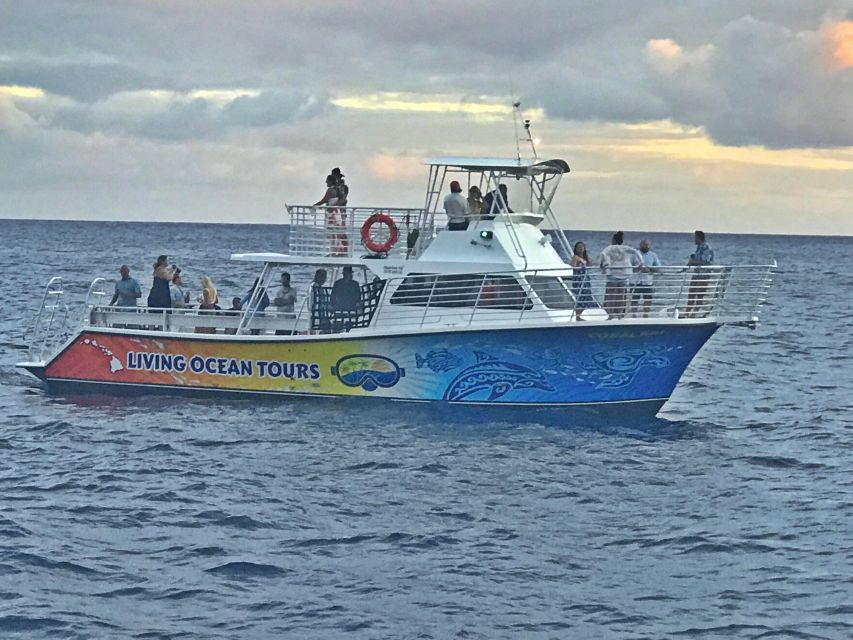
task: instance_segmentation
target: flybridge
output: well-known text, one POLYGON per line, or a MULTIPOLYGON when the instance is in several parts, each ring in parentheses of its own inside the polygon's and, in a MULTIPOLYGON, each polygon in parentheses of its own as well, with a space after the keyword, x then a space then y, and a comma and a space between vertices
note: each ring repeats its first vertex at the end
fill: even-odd
POLYGON ((429 168, 424 207, 420 209, 387 207, 319 207, 304 205, 287 205, 292 228, 286 253, 292 256, 307 257, 356 258, 365 254, 365 246, 387 245, 386 251, 374 252, 373 258, 400 258, 406 260, 419 259, 448 222, 442 204, 452 179, 460 182, 465 195, 474 187, 492 206, 484 215, 470 215, 470 228, 475 231, 490 231, 497 225, 506 228, 511 238, 514 253, 524 257, 525 244, 519 237, 521 225, 530 224, 552 229, 554 240, 565 255, 571 254, 568 241, 550 206, 562 176, 570 171, 568 163, 560 158, 548 160, 513 158, 447 156, 428 159, 425 163, 429 168))

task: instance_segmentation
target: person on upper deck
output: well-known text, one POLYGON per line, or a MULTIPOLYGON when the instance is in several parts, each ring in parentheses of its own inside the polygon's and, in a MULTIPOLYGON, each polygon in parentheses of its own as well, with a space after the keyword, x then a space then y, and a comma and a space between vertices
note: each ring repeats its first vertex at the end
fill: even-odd
POLYGON ((448 220, 447 230, 466 230, 468 227, 468 202, 462 194, 462 190, 459 182, 454 180, 450 182, 450 192, 445 198, 443 204, 448 220))
POLYGON ((114 305, 118 302, 120 307, 133 307, 137 306, 137 299, 141 297, 141 289, 139 284, 134 278, 130 277, 130 268, 126 265, 122 265, 120 268, 121 279, 115 283, 115 292, 113 297, 109 304, 114 305))
POLYGON ((331 175, 335 180, 335 187, 337 195, 337 206, 346 207, 347 205, 349 189, 344 179, 345 176, 341 172, 340 168, 332 168, 331 175))
POLYGON ((337 188, 336 187, 336 179, 333 175, 329 174, 326 179, 326 190, 323 197, 313 206, 333 206, 337 205, 339 201, 337 188))
POLYGON ((625 316, 627 304, 627 289, 629 280, 635 268, 643 264, 642 256, 635 248, 623 245, 624 235, 622 231, 618 231, 613 235, 611 244, 601 252, 600 265, 602 271, 606 276, 606 286, 604 307, 611 319, 620 319, 625 316))
POLYGON ((296 291, 291 285, 291 275, 287 272, 281 273, 281 287, 272 304, 277 307, 278 311, 284 313, 294 313, 294 309, 297 298, 296 291))
POLYGON ((707 244, 705 232, 697 229, 694 233, 694 241, 696 245, 696 250, 689 257, 687 265, 695 268, 696 273, 692 276, 688 294, 687 306, 685 312, 686 317, 701 317, 708 314, 704 312, 700 313, 703 301, 711 285, 711 273, 702 273, 704 267, 713 266, 715 254, 712 248, 707 244))
POLYGON ((153 308, 171 308, 171 303, 170 284, 177 268, 175 265, 168 266, 168 255, 160 255, 155 263, 153 267, 153 283, 147 299, 147 306, 153 308))
POLYGON ((335 282, 332 289, 330 302, 333 311, 358 312, 361 302, 361 294, 359 285, 353 278, 353 270, 351 266, 347 265, 342 268, 342 277, 335 282))
POLYGON ((508 193, 507 186, 501 182, 496 190, 491 191, 484 197, 483 206, 481 210, 481 218, 487 220, 494 219, 495 215, 501 212, 513 213, 513 210, 509 207, 508 200, 508 193))

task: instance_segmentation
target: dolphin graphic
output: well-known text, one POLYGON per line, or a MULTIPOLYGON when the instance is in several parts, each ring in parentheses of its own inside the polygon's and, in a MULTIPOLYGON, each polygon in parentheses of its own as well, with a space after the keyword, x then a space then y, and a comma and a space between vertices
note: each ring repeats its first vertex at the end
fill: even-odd
POLYGON ((543 374, 524 366, 499 360, 491 355, 478 351, 474 351, 477 363, 462 370, 453 380, 447 388, 443 396, 444 400, 453 401, 461 400, 481 391, 489 391, 488 401, 492 401, 501 397, 510 391, 516 389, 537 389, 554 392, 554 388, 547 383, 543 374))

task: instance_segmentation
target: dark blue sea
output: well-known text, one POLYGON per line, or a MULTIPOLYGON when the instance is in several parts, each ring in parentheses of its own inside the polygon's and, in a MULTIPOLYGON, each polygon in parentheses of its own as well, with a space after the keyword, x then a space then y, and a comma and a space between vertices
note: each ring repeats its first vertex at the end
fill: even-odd
MULTIPOLYGON (((119 265, 126 262, 147 289, 151 264, 160 252, 172 256, 198 294, 198 277, 211 274, 225 300, 249 289, 252 271, 228 261, 231 251, 283 250, 284 227, 141 223, 0 221, 4 273, 0 291, 0 638, 113 639, 232 638, 833 638, 853 636, 853 238, 709 235, 719 262, 742 264, 777 259, 781 269, 758 329, 724 328, 704 347, 661 414, 652 424, 603 427, 577 417, 560 423, 458 419, 400 405, 376 407, 332 401, 228 401, 161 398, 52 397, 12 364, 25 358, 22 334, 51 275, 64 275, 68 298, 80 302, 93 277, 116 278, 119 265)), ((627 233, 629 244, 647 236, 665 264, 682 264, 692 249, 690 234, 627 233)), ((596 253, 605 246, 608 233, 568 232, 596 253)), ((304 286, 310 274, 296 272, 293 280, 304 286)))

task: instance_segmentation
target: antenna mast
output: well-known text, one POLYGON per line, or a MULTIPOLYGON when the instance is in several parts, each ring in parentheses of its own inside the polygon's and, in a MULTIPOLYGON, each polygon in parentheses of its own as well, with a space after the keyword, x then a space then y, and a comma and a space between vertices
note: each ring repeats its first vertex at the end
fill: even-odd
POLYGON ((521 119, 524 127, 526 137, 524 141, 530 144, 534 159, 538 159, 538 155, 532 135, 531 130, 531 120, 523 118, 520 108, 521 104, 520 100, 514 100, 512 104, 513 108, 513 120, 515 131, 517 154, 517 159, 520 164, 521 159, 520 154, 520 145, 521 139, 518 130, 518 120, 521 119))

